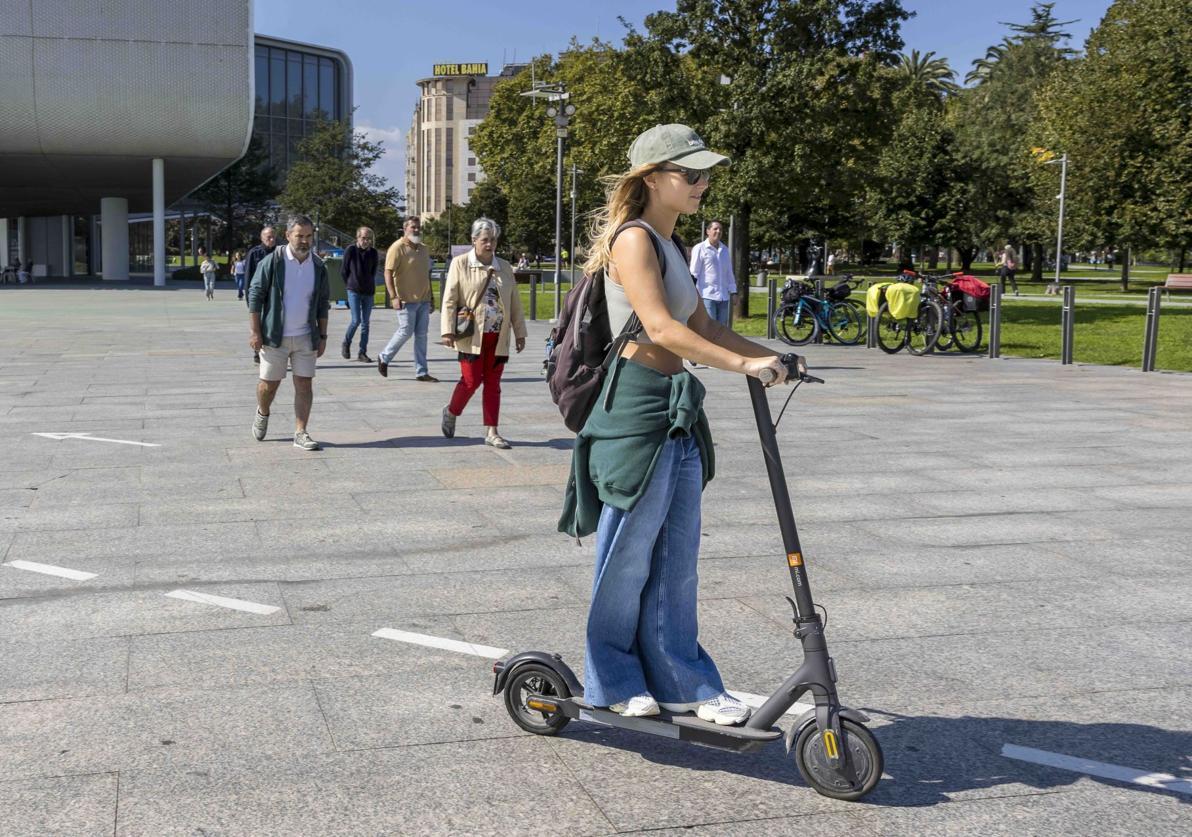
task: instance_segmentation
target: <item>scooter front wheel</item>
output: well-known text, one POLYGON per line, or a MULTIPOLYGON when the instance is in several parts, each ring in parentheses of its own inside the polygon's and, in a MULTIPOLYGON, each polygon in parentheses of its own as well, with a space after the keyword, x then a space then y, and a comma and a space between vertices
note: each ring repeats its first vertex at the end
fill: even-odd
POLYGON ((880 780, 883 769, 883 756, 877 740, 865 726, 847 719, 841 719, 842 744, 857 778, 853 783, 830 765, 823 740, 815 723, 809 723, 800 731, 795 748, 796 765, 804 780, 821 795, 845 801, 856 801, 874 789, 880 780))
POLYGON ((525 731, 540 735, 556 735, 566 726, 570 719, 561 713, 535 709, 527 703, 536 696, 564 699, 571 697, 569 690, 561 677, 549 667, 534 663, 528 663, 518 667, 510 676, 504 688, 504 702, 512 720, 525 731))

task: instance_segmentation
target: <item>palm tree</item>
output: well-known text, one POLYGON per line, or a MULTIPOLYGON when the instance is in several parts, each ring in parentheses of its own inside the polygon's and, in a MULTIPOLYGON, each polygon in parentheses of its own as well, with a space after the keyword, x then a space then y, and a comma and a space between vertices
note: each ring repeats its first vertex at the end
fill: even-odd
POLYGON ((955 73, 950 67, 946 59, 934 57, 936 53, 932 50, 922 54, 917 50, 912 50, 911 55, 904 54, 900 56, 898 72, 908 84, 922 87, 940 98, 957 92, 959 88, 955 81, 955 73))
POLYGON ((973 61, 973 67, 966 76, 965 83, 979 85, 988 80, 992 74, 996 66, 1006 54, 1007 50, 1012 44, 1009 38, 1003 38, 1001 43, 988 48, 984 57, 973 61))

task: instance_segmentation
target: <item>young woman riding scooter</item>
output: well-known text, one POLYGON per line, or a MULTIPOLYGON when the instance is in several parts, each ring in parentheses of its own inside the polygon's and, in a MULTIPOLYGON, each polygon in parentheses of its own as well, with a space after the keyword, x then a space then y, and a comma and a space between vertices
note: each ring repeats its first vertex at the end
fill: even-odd
POLYGON ((608 202, 593 224, 591 253, 584 270, 593 276, 603 273, 611 334, 618 335, 634 312, 643 327, 608 372, 605 389, 576 440, 572 477, 559 529, 575 536, 596 533, 596 568, 586 637, 585 702, 630 717, 658 715, 660 706, 670 712, 695 712, 701 720, 726 725, 746 722, 750 708, 725 692, 718 668, 697 640, 697 561, 701 537, 700 508, 702 489, 715 473, 711 435, 703 408, 704 387, 684 366, 683 359, 759 379, 768 386, 786 381, 789 368, 769 349, 744 338, 707 316, 689 273, 686 258, 671 238, 679 216, 698 212, 712 171, 730 160, 708 149, 692 128, 675 124, 656 126, 637 137, 629 151, 630 170, 612 180, 608 202), (664 275, 652 235, 663 247, 664 275))

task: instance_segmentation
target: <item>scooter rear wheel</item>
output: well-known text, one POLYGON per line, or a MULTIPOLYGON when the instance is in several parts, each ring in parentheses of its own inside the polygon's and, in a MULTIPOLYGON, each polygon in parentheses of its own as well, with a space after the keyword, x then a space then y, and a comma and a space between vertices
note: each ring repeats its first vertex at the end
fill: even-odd
POLYGON ((567 686, 559 675, 548 667, 540 664, 528 663, 518 667, 511 675, 504 688, 504 702, 512 720, 525 731, 540 735, 556 735, 566 726, 570 719, 561 713, 547 712, 529 707, 526 701, 535 695, 565 699, 571 696, 567 686))
POLYGON ((883 769, 883 756, 876 739, 865 726, 847 719, 840 719, 843 742, 856 775, 856 783, 852 784, 829 765, 823 741, 816 724, 810 722, 800 731, 795 748, 796 764, 804 780, 821 795, 845 801, 856 801, 874 789, 880 780, 883 769))

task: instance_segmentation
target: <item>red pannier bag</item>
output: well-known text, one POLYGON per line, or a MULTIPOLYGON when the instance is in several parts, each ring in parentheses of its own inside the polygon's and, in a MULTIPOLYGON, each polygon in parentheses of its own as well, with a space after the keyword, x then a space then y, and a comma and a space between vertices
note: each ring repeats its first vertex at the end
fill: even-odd
POLYGON ((951 284, 958 291, 962 294, 965 310, 972 311, 985 311, 989 309, 991 292, 988 284, 974 276, 965 274, 960 274, 955 276, 951 284))

